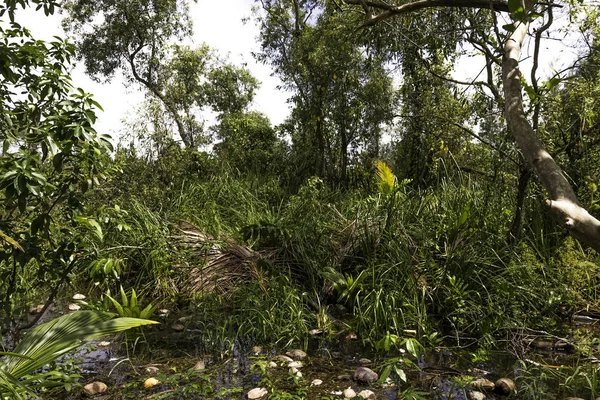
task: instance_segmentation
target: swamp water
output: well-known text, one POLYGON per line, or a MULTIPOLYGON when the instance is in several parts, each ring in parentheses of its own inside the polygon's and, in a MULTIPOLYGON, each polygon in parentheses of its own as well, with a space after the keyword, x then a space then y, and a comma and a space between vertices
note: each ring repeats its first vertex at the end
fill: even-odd
MULTIPOLYGON (((95 381, 105 382, 109 388, 106 393, 92 397, 100 399, 245 399, 252 388, 267 388, 270 394, 263 399, 343 399, 342 391, 350 387, 357 393, 366 390, 372 391, 378 399, 471 399, 473 389, 470 385, 474 379, 484 378, 493 382, 500 378, 509 378, 517 382, 517 391, 511 395, 510 399, 567 399, 574 396, 592 400, 599 385, 567 387, 563 382, 569 379, 569 374, 585 374, 589 369, 576 369, 595 365, 598 342, 591 342, 596 348, 584 358, 569 344, 583 337, 600 336, 596 317, 582 316, 574 319, 566 341, 531 330, 524 330, 503 344, 504 350, 482 352, 466 339, 430 350, 414 361, 418 368, 412 367, 397 359, 409 356, 396 352, 374 352, 362 346, 358 340, 336 339, 316 336, 310 338, 307 344, 307 355, 298 369, 302 376, 298 377, 289 369, 288 362, 276 361, 277 356, 285 355, 291 348, 257 348, 258 343, 231 341, 218 349, 207 345, 201 330, 187 329, 181 332, 174 331, 167 323, 146 330, 145 336, 130 336, 128 340, 96 341, 82 347, 69 361, 82 376, 82 385, 95 381), (365 366, 379 373, 388 365, 392 364, 406 372, 406 383, 393 374, 387 384, 361 384, 351 379, 358 366, 365 366), (150 376, 161 382, 147 389, 143 385, 150 376), (201 360, 204 368, 193 369, 201 360), (321 380, 322 384, 314 385, 315 380, 321 380)), ((91 398, 78 387, 69 392, 52 392, 43 398, 68 400, 91 398)), ((501 399, 505 397, 486 391, 486 399, 501 399)))

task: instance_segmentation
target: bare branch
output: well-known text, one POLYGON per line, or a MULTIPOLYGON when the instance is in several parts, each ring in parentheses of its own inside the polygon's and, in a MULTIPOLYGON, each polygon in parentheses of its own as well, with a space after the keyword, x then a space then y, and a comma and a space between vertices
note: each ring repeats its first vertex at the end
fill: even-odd
POLYGON ((509 12, 508 3, 502 0, 420 0, 396 6, 392 6, 382 3, 363 0, 344 0, 349 4, 359 5, 366 4, 376 9, 385 10, 377 15, 372 17, 365 22, 362 26, 371 26, 376 24, 381 21, 388 19, 397 15, 411 12, 427 8, 438 7, 461 8, 475 8, 490 9, 494 11, 505 12, 509 12))

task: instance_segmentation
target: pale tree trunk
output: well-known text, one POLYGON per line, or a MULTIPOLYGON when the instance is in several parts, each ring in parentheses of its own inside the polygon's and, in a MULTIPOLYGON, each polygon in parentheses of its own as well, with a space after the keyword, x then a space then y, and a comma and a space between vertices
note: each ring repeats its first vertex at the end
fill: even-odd
POLYGON ((504 88, 505 106, 505 116, 509 130, 526 159, 533 169, 550 196, 547 201, 552 217, 576 239, 600 252, 600 222, 580 206, 573 190, 561 169, 547 151, 526 117, 523 106, 521 78, 519 67, 519 61, 522 45, 527 33, 528 23, 516 23, 516 28, 505 43, 502 70, 502 76, 504 88))

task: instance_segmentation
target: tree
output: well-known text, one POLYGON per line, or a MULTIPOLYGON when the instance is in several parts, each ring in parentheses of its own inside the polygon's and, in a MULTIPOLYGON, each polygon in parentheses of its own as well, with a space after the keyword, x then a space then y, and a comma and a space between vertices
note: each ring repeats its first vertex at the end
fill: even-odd
POLYGON ((285 87, 294 93, 291 100, 294 105, 291 116, 285 126, 292 139, 292 148, 300 176, 312 175, 327 176, 337 181, 345 182, 352 155, 366 149, 377 153, 382 127, 393 119, 393 106, 396 99, 392 82, 376 49, 365 45, 332 5, 322 1, 300 0, 291 2, 269 0, 261 2, 263 14, 259 15, 261 30, 261 51, 257 56, 260 61, 270 64, 283 82, 285 87))
POLYGON ((87 214, 85 193, 108 174, 108 153, 111 149, 110 137, 97 134, 92 125, 96 119, 95 110, 100 107, 89 94, 72 86, 69 74, 70 62, 74 55, 74 46, 60 39, 48 43, 34 39, 27 29, 15 22, 14 17, 17 3, 24 7, 35 4, 49 15, 57 5, 52 0, 14 1, 0 3, 0 15, 9 15, 10 23, 1 27, 0 54, 2 61, 0 69, 0 140, 2 144, 2 158, 0 164, 0 184, 2 203, 0 210, 0 303, 3 320, 3 332, 21 329, 25 326, 15 326, 15 316, 23 305, 28 290, 49 291, 48 306, 61 285, 68 281, 74 270, 85 262, 86 249, 91 240, 101 240, 102 234, 99 224, 87 214))
MULTIPOLYGON (((462 39, 481 49, 488 58, 501 65, 503 96, 498 95, 497 85, 492 90, 504 107, 504 113, 508 129, 528 163, 549 195, 548 205, 552 216, 575 238, 600 251, 600 222, 579 204, 577 198, 564 173, 549 153, 536 133, 538 113, 534 111, 533 120, 529 120, 524 108, 522 76, 519 67, 522 46, 532 22, 544 20, 535 30, 534 54, 531 89, 535 94, 540 92, 536 75, 541 37, 553 23, 552 9, 560 5, 552 3, 529 1, 478 0, 427 0, 404 3, 360 0, 344 0, 354 11, 359 10, 366 18, 363 26, 373 26, 397 16, 440 9, 474 9, 490 16, 482 22, 479 28, 487 33, 484 42, 479 38, 470 36, 471 29, 462 39), (496 17, 496 13, 504 13, 510 17, 511 23, 502 27, 496 17), (496 54, 500 54, 503 59, 499 60, 496 54)), ((564 5, 575 8, 573 3, 564 5)))
POLYGON ((233 66, 217 58, 212 50, 205 44, 194 49, 187 46, 169 44, 174 41, 190 36, 192 27, 188 12, 188 0, 112 1, 67 0, 64 5, 68 15, 63 22, 65 30, 72 33, 79 52, 79 57, 83 59, 88 74, 98 80, 110 80, 117 71, 122 71, 129 83, 135 82, 141 85, 154 97, 160 100, 186 146, 195 147, 205 142, 203 121, 200 111, 207 107, 221 113, 239 111, 244 108, 252 101, 258 82, 246 69, 233 66))

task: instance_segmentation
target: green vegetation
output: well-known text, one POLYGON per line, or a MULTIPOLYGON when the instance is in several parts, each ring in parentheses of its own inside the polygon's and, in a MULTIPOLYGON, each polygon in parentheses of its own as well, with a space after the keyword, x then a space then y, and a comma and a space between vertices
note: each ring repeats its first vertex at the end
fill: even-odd
MULTIPOLYGON (((388 358, 379 364, 379 386, 392 377, 403 399, 427 396, 410 378, 427 353, 451 343, 469 349, 472 364, 488 361, 490 352, 502 348, 519 359, 519 396, 532 399, 554 387, 556 395, 599 395, 598 367, 580 358, 563 368, 529 358, 524 331, 545 337, 572 336, 579 352, 590 360, 598 355, 595 333, 569 333, 569 319, 576 311, 599 312, 600 207, 597 194, 600 159, 600 83, 598 7, 577 2, 496 2, 491 10, 480 2, 420 4, 416 11, 397 2, 267 0, 257 3, 252 20, 260 28, 258 60, 271 67, 290 94, 291 113, 283 125, 273 126, 263 111, 251 109, 259 83, 246 67, 233 65, 208 46, 183 46, 193 30, 186 0, 106 1, 7 0, 0 3, 0 142, 0 321, 4 351, 0 360, 0 398, 38 397, 55 385, 69 389, 78 379, 50 363, 89 340, 151 323, 160 304, 164 327, 137 332, 133 347, 124 336, 129 360, 151 358, 163 329, 198 333, 193 346, 230 356, 240 343, 305 348, 317 333, 328 344, 356 336, 362 346, 388 358), (69 73, 72 60, 82 59, 90 76, 108 81, 118 72, 145 91, 146 99, 135 119, 128 121, 116 148, 93 128, 100 105, 84 90, 73 87, 69 73), (569 13, 576 36, 587 44, 571 66, 542 80, 538 75, 540 44, 545 34, 557 38, 563 27, 552 26, 559 6, 569 13), (57 38, 52 42, 37 41, 17 20, 19 8, 36 8, 51 16, 60 6, 73 43, 57 38), (39 325, 41 316, 54 304, 64 304, 76 287, 90 298, 78 304, 88 308, 39 325), (462 82, 451 74, 461 59, 476 54, 483 58, 482 71, 473 82, 462 82), (517 68, 528 25, 532 26, 533 67, 528 77, 517 68), (208 127, 205 112, 214 112, 215 124, 208 127), (35 317, 29 315, 32 305, 44 303, 35 317), (145 349, 135 346, 143 336, 145 349)), ((173 370, 158 377, 166 388, 152 398, 237 395, 244 388, 212 388, 209 372, 173 370)), ((259 374, 272 399, 305 399, 312 388, 292 374, 284 377, 270 373, 266 358, 257 360, 249 372, 259 374)), ((459 374, 454 383, 464 387, 470 378, 459 374)), ((136 392, 137 381, 118 390, 136 392)))

